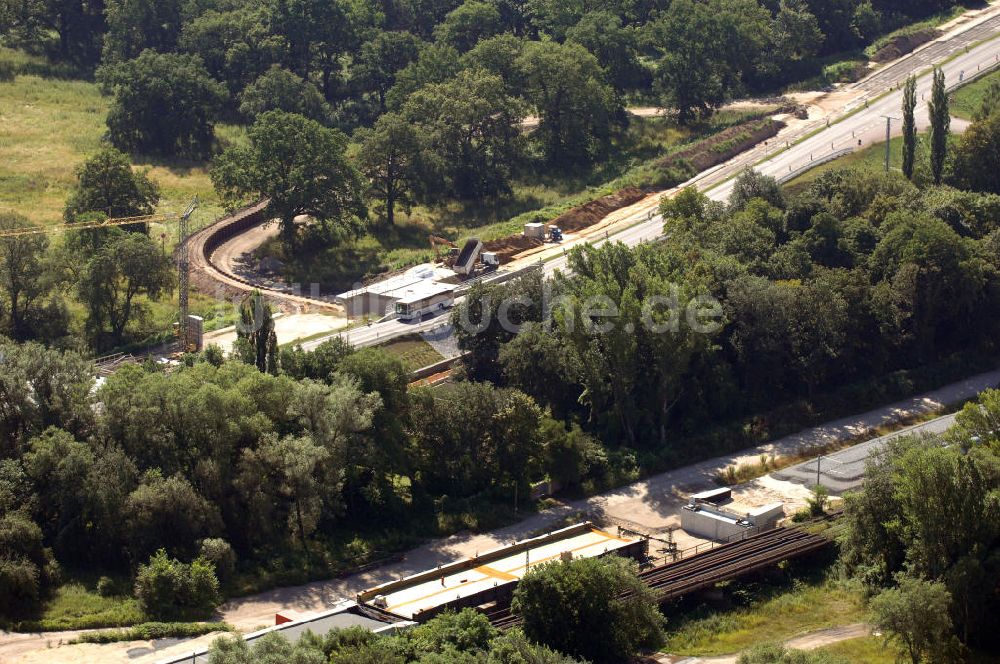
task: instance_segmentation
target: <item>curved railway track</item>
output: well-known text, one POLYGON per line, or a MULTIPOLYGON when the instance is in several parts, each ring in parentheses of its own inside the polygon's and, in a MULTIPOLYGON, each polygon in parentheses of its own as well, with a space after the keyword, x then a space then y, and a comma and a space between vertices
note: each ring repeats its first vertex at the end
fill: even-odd
POLYGON ((267 201, 261 201, 226 215, 190 236, 184 246, 188 250, 191 282, 205 293, 213 294, 220 299, 226 299, 247 294, 256 290, 261 292, 270 301, 284 310, 322 310, 342 313, 342 307, 331 302, 273 288, 251 281, 222 268, 213 259, 213 254, 224 243, 249 229, 264 223, 267 219, 262 215, 267 201))

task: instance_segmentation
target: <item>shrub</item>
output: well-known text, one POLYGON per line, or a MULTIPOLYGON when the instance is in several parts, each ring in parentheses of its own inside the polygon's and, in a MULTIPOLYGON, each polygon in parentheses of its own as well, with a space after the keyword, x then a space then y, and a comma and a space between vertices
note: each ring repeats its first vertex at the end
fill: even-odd
POLYGON ((96 586, 96 590, 99 595, 103 597, 109 597, 115 595, 117 590, 116 585, 110 577, 106 576, 101 576, 98 580, 96 586))
POLYGON ((135 593, 142 610, 151 617, 170 620, 202 618, 209 616, 221 600, 218 581, 212 563, 200 557, 189 565, 168 557, 163 548, 151 557, 148 564, 140 566, 135 585, 135 593))
POLYGON ((0 82, 13 82, 16 76, 16 70, 13 63, 6 61, 0 61, 0 82))
POLYGON ((207 538, 201 541, 199 556, 214 565, 216 574, 220 581, 224 582, 231 579, 236 566, 237 557, 232 547, 224 538, 207 538))
POLYGON ((50 551, 43 546, 41 528, 27 516, 17 511, 0 517, 0 614, 8 615, 30 612, 54 584, 58 571, 50 551))
POLYGON ((189 623, 181 622, 175 623, 147 622, 129 628, 104 630, 86 633, 81 635, 69 643, 85 643, 102 644, 127 641, 148 640, 167 638, 192 638, 206 634, 223 631, 228 632, 233 631, 233 627, 226 623, 189 623))

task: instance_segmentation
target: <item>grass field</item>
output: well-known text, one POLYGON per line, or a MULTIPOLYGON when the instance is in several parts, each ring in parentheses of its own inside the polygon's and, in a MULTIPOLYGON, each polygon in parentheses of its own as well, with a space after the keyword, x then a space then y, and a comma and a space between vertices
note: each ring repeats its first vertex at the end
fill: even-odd
POLYGON ((702 607, 692 613, 684 611, 684 618, 675 617, 668 611, 668 640, 664 651, 673 654, 695 656, 714 656, 735 653, 759 643, 784 641, 797 635, 821 629, 865 621, 865 612, 860 591, 833 580, 806 577, 794 579, 783 588, 779 586, 773 593, 765 589, 761 599, 752 599, 747 606, 731 609, 713 610, 702 607))
MULTIPOLYGON (((110 99, 101 95, 97 85, 90 81, 69 79, 51 75, 61 73, 49 66, 44 59, 0 47, 0 61, 13 62, 18 71, 36 73, 19 73, 13 82, 0 82, 0 210, 10 210, 23 215, 37 225, 54 225, 61 222, 65 202, 75 183, 75 169, 90 155, 100 148, 106 130, 105 121, 110 99)), ((151 177, 161 186, 160 212, 181 211, 196 194, 201 200, 200 210, 192 218, 192 226, 204 225, 221 214, 222 208, 212 186, 205 164, 132 157, 136 167, 149 168, 151 177)), ((222 144, 240 139, 242 129, 223 126, 216 128, 222 144)), ((171 243, 176 231, 172 228, 153 228, 150 233, 155 237, 166 231, 171 243)))
MULTIPOLYGON (((785 184, 784 189, 790 195, 796 195, 805 190, 823 174, 830 171, 856 167, 875 169, 884 169, 885 157, 885 143, 883 142, 868 147, 860 151, 849 154, 835 160, 819 165, 785 184)), ((900 170, 902 166, 902 137, 896 137, 890 143, 890 169, 900 170)))
POLYGON ((987 92, 991 85, 1000 82, 1000 70, 986 75, 964 86, 952 94, 950 108, 952 115, 967 120, 972 120, 974 115, 980 108, 987 92))
POLYGON ((30 629, 42 631, 129 626, 143 622, 146 618, 134 598, 120 596, 104 597, 89 587, 79 582, 69 582, 59 587, 50 601, 46 602, 43 612, 36 621, 30 621, 30 629))
POLYGON ((884 646, 882 637, 866 637, 846 640, 836 644, 818 649, 817 652, 827 653, 852 663, 863 664, 897 664, 896 653, 891 649, 884 646))
POLYGON ((388 354, 400 359, 407 371, 415 371, 441 361, 445 358, 428 343, 418 335, 408 335, 377 347, 388 354))

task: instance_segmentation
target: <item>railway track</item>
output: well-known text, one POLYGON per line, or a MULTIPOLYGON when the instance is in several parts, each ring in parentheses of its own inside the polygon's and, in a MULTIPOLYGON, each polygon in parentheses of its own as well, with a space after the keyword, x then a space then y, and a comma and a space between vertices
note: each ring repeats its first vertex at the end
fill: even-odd
POLYGON ((640 574, 640 579, 657 593, 657 597, 663 602, 699 589, 773 565, 783 560, 821 549, 830 543, 828 539, 796 529, 779 528, 742 540, 724 545, 695 556, 645 571, 640 574))
MULTIPOLYGON (((784 560, 822 549, 830 544, 830 539, 794 528, 779 528, 741 540, 719 546, 702 553, 640 572, 639 578, 655 592, 658 600, 664 602, 694 591, 774 565, 784 560)), ((497 629, 505 630, 520 625, 521 618, 511 612, 509 606, 485 614, 497 629)))

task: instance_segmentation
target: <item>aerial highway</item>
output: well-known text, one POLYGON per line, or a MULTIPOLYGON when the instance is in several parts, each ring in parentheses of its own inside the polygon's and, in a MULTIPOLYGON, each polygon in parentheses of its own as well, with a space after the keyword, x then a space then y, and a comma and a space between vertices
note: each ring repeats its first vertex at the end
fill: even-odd
POLYGON ((951 414, 914 426, 853 446, 832 454, 818 457, 771 474, 776 479, 789 481, 811 487, 819 483, 835 495, 859 488, 863 482, 866 465, 873 452, 880 450, 890 441, 905 436, 913 436, 941 434, 948 430, 955 422, 955 414, 951 414))

